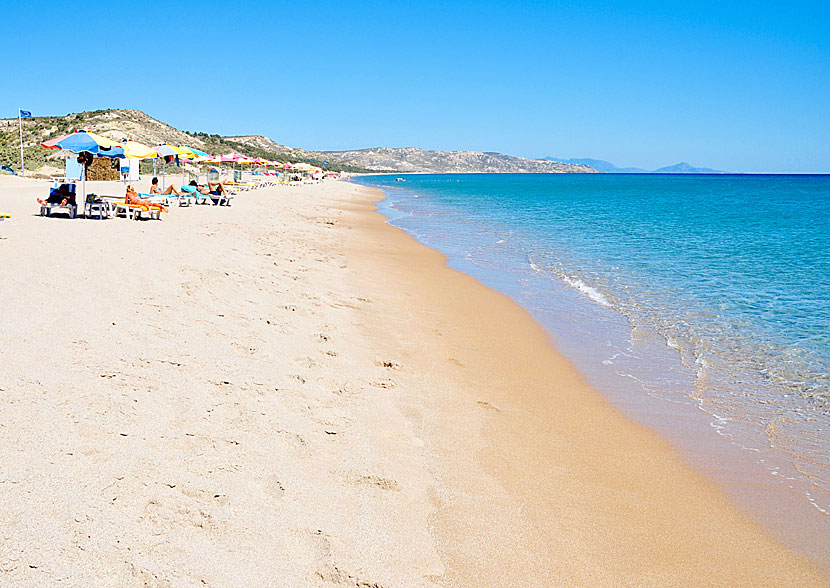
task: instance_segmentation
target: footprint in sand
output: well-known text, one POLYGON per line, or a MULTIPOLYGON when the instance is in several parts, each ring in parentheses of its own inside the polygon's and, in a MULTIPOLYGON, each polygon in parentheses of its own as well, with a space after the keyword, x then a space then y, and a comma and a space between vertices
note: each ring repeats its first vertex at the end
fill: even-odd
POLYGON ((317 361, 310 357, 303 357, 295 359, 295 363, 302 367, 309 369, 313 369, 318 367, 319 365, 317 361))
POLYGON ((477 400, 477 404, 486 409, 493 410, 497 411, 495 412, 500 412, 499 408, 486 401, 482 400, 477 400))
POLYGON ((377 582, 371 581, 359 576, 354 575, 347 572, 332 562, 327 562, 324 566, 318 569, 314 575, 326 585, 365 588, 385 588, 385 586, 377 582))
POLYGON ((380 380, 376 380, 371 382, 372 386, 383 389, 393 389, 396 385, 395 381, 390 379, 382 379, 380 380))
POLYGON ((354 485, 359 485, 372 487, 384 490, 399 490, 400 486, 396 480, 375 475, 351 475, 347 477, 348 482, 354 485))
POLYGON ((317 529, 288 529, 285 535, 285 540, 290 546, 292 551, 301 553, 305 552, 313 554, 313 558, 317 560, 327 559, 331 554, 331 544, 329 536, 321 530, 317 529))
POLYGON ((380 366, 387 369, 398 370, 403 366, 399 362, 391 360, 384 360, 382 361, 375 361, 376 365, 380 366))
POLYGON ((308 444, 304 437, 300 434, 285 430, 280 429, 273 431, 278 434, 284 438, 289 441, 290 444, 296 448, 306 448, 308 444))
POLYGON ((306 383, 306 379, 302 376, 298 374, 292 374, 288 376, 288 377, 297 381, 301 383, 301 384, 305 384, 306 383))

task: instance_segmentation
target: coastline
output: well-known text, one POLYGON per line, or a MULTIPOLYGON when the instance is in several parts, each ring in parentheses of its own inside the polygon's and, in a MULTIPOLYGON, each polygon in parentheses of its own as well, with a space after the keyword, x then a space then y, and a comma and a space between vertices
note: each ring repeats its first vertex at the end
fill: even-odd
MULTIPOLYGON (((467 582, 482 574, 475 564, 485 560, 505 573, 499 580, 504 586, 527 570, 541 570, 538 557, 548 551, 557 552, 539 585, 567 576, 574 585, 649 584, 648 576, 658 585, 773 585, 823 584, 827 579, 800 579, 783 570, 776 579, 772 567, 789 559, 766 533, 727 500, 713 482, 689 468, 670 445, 646 427, 634 423, 587 385, 572 364, 553 349, 548 334, 528 313, 507 296, 481 285, 476 279, 446 266, 446 257, 386 223, 386 218, 376 212, 384 226, 375 232, 398 231, 381 237, 397 245, 398 264, 383 263, 379 254, 365 270, 393 274, 398 285, 405 280, 432 317, 441 317, 445 326, 418 343, 423 350, 443 350, 423 365, 451 365, 453 394, 431 399, 435 404, 418 418, 454 415, 453 422, 436 423, 425 430, 443 431, 434 444, 458 448, 443 454, 441 471, 458 472, 456 485, 490 490, 451 495, 441 524, 449 544, 457 541, 480 515, 483 500, 502 489, 504 501, 488 510, 478 530, 484 536, 495 527, 499 535, 523 547, 503 551, 504 545, 476 545, 467 552, 460 548, 456 570, 467 566, 467 582), (483 440, 460 440, 454 426, 464 431, 480 428, 483 440), (481 458, 480 470, 468 462, 474 452, 481 458), (513 527, 516 520, 523 520, 524 530, 513 527), (657 536, 669 545, 652 545, 657 536), (750 555, 749 543, 760 550, 750 555)), ((426 389, 448 387, 441 375, 424 383, 426 389)), ((404 318, 393 330, 412 333, 415 325, 404 318)), ((377 329, 389 329, 387 318, 377 329)))
MULTIPOLYGON (((519 219, 514 225, 477 208, 471 201, 469 210, 447 189, 445 202, 436 186, 435 195, 429 182, 401 186, 385 181, 360 183, 383 190, 387 197, 377 203, 387 221, 447 256, 447 265, 504 294, 528 311, 547 331, 557 352, 569 359, 588 384, 627 416, 651 430, 674 447, 693 470, 716 482, 729 498, 782 543, 814 560, 826 571, 830 571, 830 560, 825 545, 828 529, 826 490, 802 474, 795 460, 810 456, 802 451, 808 447, 789 444, 789 455, 769 447, 761 429, 736 430, 742 415, 714 410, 705 404, 718 396, 699 394, 694 366, 681 360, 670 341, 640 328, 632 329, 628 309, 615 308, 603 298, 605 290, 595 291, 579 280, 579 271, 545 270, 533 252, 558 247, 546 241, 529 242, 519 219)), ((752 381, 739 379, 752 397, 752 381)), ((768 412, 774 415, 776 408, 784 409, 771 402, 768 412)), ((473 191, 482 187, 473 182, 473 191)), ((458 181, 454 175, 447 181, 458 181)))
POLYGON ((665 441, 612 408, 551 345, 546 331, 512 300, 445 266, 445 257, 388 224, 372 203, 377 193, 343 183, 243 193, 230 209, 176 210, 163 222, 70 221, 32 218, 34 186, 10 182, 12 223, 0 225, 10 278, 0 289, 6 320, 0 330, 5 370, 0 383, 6 397, 0 434, 6 491, 0 513, 8 523, 0 564, 9 581, 34 582, 66 578, 73 581, 197 585, 257 584, 279 576, 289 585, 689 585, 820 586, 828 582, 810 563, 777 544, 705 478, 691 470, 665 441), (44 303, 59 291, 58 304, 44 303))

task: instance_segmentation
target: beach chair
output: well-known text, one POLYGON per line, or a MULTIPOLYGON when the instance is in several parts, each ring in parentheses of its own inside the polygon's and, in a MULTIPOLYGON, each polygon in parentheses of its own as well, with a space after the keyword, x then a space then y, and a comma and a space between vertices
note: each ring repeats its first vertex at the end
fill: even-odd
POLYGON ((179 206, 188 206, 192 203, 193 204, 207 203, 205 201, 206 196, 201 194, 195 187, 188 185, 182 185, 181 190, 182 194, 182 198, 179 199, 179 206))
POLYGON ((141 198, 149 201, 155 203, 161 204, 165 206, 169 206, 171 197, 176 197, 175 194, 168 195, 162 194, 157 194, 143 193, 139 192, 138 195, 141 198))
POLYGON ((0 212, 0 221, 11 219, 11 215, 9 214, 0 212))
POLYGON ((228 191, 224 195, 218 194, 211 194, 210 197, 214 205, 222 206, 223 205, 230 206, 231 201, 234 197, 234 194, 228 191))
MULTIPOLYGON (((58 202, 45 202, 41 205, 40 216, 50 216, 53 211, 62 209, 69 214, 70 219, 74 219, 77 214, 77 205, 69 202, 63 206, 58 202)), ((64 194, 68 194, 74 199, 76 191, 76 187, 74 183, 63 183, 50 189, 50 197, 57 197, 61 195, 61 190, 64 189, 64 194)))
POLYGON ((123 216, 129 219, 137 220, 141 219, 142 215, 146 215, 149 219, 158 220, 160 219, 161 211, 156 208, 149 208, 148 206, 140 204, 130 204, 123 200, 119 200, 111 203, 115 216, 123 216))

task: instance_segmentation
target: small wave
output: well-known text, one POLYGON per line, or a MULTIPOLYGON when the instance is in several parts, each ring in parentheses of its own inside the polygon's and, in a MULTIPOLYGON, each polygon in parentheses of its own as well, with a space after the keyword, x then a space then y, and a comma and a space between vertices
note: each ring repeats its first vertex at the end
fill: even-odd
POLYGON ((584 294, 593 301, 603 306, 611 308, 614 307, 609 300, 599 291, 578 278, 572 277, 557 269, 546 268, 535 261, 535 255, 528 255, 528 263, 533 270, 539 273, 545 273, 547 269, 552 269, 553 272, 568 285, 584 294))
POLYGON ((585 294, 592 300, 597 303, 610 308, 612 305, 604 295, 578 278, 573 278, 563 274, 562 278, 567 284, 585 294))

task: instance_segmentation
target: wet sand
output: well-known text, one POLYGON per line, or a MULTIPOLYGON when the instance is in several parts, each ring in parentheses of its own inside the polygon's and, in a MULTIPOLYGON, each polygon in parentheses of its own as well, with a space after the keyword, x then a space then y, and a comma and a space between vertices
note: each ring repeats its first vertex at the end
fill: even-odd
MULTIPOLYGON (((691 470, 669 444, 611 407, 551 346, 546 332, 510 299, 445 266, 444 257, 387 224, 371 203, 378 194, 342 182, 242 193, 230 208, 175 209, 161 221, 42 219, 32 201, 47 184, 0 177, 0 210, 15 215, 0 225, 0 256, 3 262, 0 335, 0 522, 0 583, 12 585, 211 586, 824 586, 829 582, 811 563, 782 547, 728 500, 712 482, 691 470)), ((115 194, 121 185, 88 186, 93 191, 115 194)))

